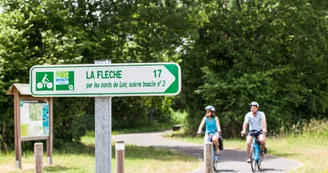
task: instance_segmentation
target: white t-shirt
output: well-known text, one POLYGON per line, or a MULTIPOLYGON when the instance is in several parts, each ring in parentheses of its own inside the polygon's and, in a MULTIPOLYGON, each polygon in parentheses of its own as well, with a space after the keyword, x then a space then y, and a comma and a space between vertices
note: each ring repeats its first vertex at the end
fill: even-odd
POLYGON ((249 130, 263 130, 263 119, 265 118, 265 114, 263 112, 259 111, 258 110, 256 116, 254 116, 252 112, 248 112, 245 116, 245 121, 248 120, 249 124, 249 130))

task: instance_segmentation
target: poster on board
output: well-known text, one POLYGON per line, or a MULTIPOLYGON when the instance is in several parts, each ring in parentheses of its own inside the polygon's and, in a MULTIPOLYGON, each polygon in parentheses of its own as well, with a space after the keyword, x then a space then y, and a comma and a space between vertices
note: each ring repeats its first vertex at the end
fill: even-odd
POLYGON ((49 136, 49 105, 47 101, 43 100, 20 100, 21 125, 21 136, 22 138, 27 137, 36 137, 49 136))

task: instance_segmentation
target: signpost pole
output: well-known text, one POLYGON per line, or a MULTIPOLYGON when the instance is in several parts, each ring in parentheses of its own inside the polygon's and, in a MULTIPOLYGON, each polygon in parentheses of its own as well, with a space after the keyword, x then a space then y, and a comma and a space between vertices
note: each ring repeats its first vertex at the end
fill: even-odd
POLYGON ((47 141, 47 163, 48 165, 52 165, 52 161, 53 145, 53 98, 50 97, 48 101, 49 101, 49 108, 48 112, 49 118, 48 124, 49 122, 49 135, 47 141))
MULTIPOLYGON (((112 149, 111 142, 111 114, 112 110, 111 103, 111 97, 95 97, 95 142, 96 148, 95 146, 96 153, 95 151, 96 159, 96 173, 110 173, 112 172, 111 167, 112 163, 111 162, 111 155, 112 157, 111 150, 112 149)), ((97 60, 96 59, 95 64, 110 64, 111 62, 112 61, 106 60, 97 60)))

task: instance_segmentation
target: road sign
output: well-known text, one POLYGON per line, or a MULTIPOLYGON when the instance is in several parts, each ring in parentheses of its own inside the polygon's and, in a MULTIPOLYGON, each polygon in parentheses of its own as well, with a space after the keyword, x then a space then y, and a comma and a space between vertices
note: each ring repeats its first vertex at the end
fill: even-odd
POLYGON ((171 95, 175 95, 179 93, 181 89, 181 73, 180 66, 175 63, 129 63, 127 64, 100 64, 66 65, 41 65, 33 66, 30 70, 30 87, 32 95, 42 97, 46 96, 57 97, 83 97, 87 96, 91 97, 98 96, 148 96, 171 95))

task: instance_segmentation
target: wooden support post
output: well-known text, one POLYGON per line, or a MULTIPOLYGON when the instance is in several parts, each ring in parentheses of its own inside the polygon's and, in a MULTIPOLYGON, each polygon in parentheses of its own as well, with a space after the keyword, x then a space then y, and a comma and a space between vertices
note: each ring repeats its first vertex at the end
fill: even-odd
POLYGON ((115 147, 116 149, 116 167, 117 173, 124 173, 124 162, 125 148, 124 141, 116 141, 115 147))
POLYGON ((204 159, 205 169, 205 173, 212 173, 214 172, 213 165, 213 143, 211 142, 205 142, 204 151, 204 159))
POLYGON ((15 162, 16 164, 16 168, 21 169, 22 169, 22 155, 21 142, 20 121, 20 94, 19 92, 15 87, 14 92, 14 114, 15 132, 15 152, 16 158, 15 162))
POLYGON ((43 143, 35 143, 34 145, 34 149, 35 165, 35 173, 43 173, 43 143))

